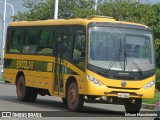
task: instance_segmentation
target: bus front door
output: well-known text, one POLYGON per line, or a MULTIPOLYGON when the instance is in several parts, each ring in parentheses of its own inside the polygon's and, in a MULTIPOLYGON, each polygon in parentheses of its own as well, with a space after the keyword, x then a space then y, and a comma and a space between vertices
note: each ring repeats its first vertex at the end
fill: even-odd
POLYGON ((63 46, 64 42, 64 34, 57 34, 56 37, 56 42, 55 49, 56 47, 55 52, 56 56, 55 67, 55 72, 54 87, 54 94, 60 95, 64 95, 64 86, 63 88, 64 80, 64 69, 63 62, 64 62, 63 58, 63 54, 64 46, 63 48, 64 44, 63 46))

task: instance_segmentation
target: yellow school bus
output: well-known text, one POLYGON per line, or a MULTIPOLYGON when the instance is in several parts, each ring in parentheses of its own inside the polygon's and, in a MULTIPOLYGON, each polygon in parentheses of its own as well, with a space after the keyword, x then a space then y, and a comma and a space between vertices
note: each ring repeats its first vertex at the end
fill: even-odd
POLYGON ((44 95, 57 96, 62 98, 63 103, 67 104, 69 109, 72 111, 78 111, 82 109, 84 102, 91 103, 117 104, 124 105, 126 112, 139 112, 142 104, 142 98, 154 98, 155 82, 155 68, 154 43, 152 30, 148 27, 144 25, 120 21, 117 21, 111 17, 99 16, 93 16, 86 19, 79 19, 55 20, 31 21, 13 22, 9 24, 7 31, 6 44, 4 58, 4 77, 6 81, 16 85, 17 97, 19 101, 26 102, 36 102, 37 94, 44 95))

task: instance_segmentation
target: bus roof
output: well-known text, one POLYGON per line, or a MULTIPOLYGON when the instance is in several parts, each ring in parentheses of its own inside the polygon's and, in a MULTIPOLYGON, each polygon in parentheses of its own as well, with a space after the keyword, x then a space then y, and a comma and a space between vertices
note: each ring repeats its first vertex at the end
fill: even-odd
POLYGON ((8 25, 11 26, 41 26, 56 25, 82 25, 86 26, 90 23, 100 22, 118 24, 127 24, 140 26, 147 27, 147 26, 140 24, 128 22, 121 21, 117 21, 114 19, 110 17, 105 17, 101 16, 103 17, 91 17, 87 19, 75 18, 77 19, 55 19, 57 20, 53 19, 45 20, 29 21, 12 22, 8 25))

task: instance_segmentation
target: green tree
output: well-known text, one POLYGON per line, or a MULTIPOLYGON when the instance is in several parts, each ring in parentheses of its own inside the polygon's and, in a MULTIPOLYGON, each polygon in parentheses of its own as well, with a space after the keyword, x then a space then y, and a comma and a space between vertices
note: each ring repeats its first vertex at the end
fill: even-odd
POLYGON ((160 39, 156 39, 155 42, 155 48, 156 62, 157 68, 160 68, 160 39))
POLYGON ((98 12, 100 15, 111 16, 117 20, 121 20, 124 21, 140 23, 142 24, 149 25, 154 22, 155 22, 156 14, 155 10, 153 9, 151 4, 143 4, 139 2, 132 2, 131 0, 127 0, 122 2, 120 1, 115 1, 117 2, 110 1, 105 4, 103 4, 99 6, 99 10, 98 12))
POLYGON ((94 0, 84 1, 86 0, 80 0, 76 1, 72 8, 72 9, 71 13, 72 11, 72 16, 70 17, 75 18, 85 18, 89 16, 97 14, 96 13, 95 9, 94 11, 94 7, 95 3, 94 0))
POLYGON ((151 7, 155 10, 156 14, 155 16, 156 18, 155 17, 154 22, 150 24, 150 25, 154 32, 155 38, 156 38, 160 39, 160 3, 156 3, 158 4, 155 4, 151 7))
MULTIPOLYGON (((53 19, 54 13, 54 8, 55 0, 42 0, 34 2, 32 1, 34 0, 24 0, 24 6, 30 10, 26 12, 18 12, 18 15, 14 16, 13 17, 13 21, 32 20, 40 20, 53 19)), ((61 18, 65 19, 68 18, 78 18, 76 17, 84 18, 90 15, 91 15, 95 14, 94 5, 94 0, 87 0, 89 1, 81 0, 70 0, 68 3, 68 0, 59 0, 59 12, 58 17, 61 18)))
POLYGON ((30 0, 24 0, 24 4, 23 5, 30 10, 26 11, 27 12, 17 12, 19 13, 15 16, 13 16, 13 21, 20 21, 25 20, 29 21, 34 20, 42 20, 54 18, 52 16, 55 14, 53 13, 54 7, 54 1, 52 0, 48 0, 44 1, 42 0, 38 1, 30 0))

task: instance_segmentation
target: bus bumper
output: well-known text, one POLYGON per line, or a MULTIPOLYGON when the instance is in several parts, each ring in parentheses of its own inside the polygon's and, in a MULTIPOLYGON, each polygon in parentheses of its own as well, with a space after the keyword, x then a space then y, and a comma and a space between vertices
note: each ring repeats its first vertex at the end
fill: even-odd
MULTIPOLYGON (((84 89, 85 93, 83 93, 87 96, 110 96, 122 98, 152 98, 154 97, 155 85, 154 85, 151 87, 147 89, 143 87, 138 88, 124 87, 115 87, 113 83, 113 85, 108 87, 108 86, 103 84, 102 86, 98 86, 92 83, 91 81, 87 80, 86 79, 85 86, 85 91, 84 89)), ((137 85, 140 84, 142 84, 141 80, 139 83, 137 81, 137 85)))

